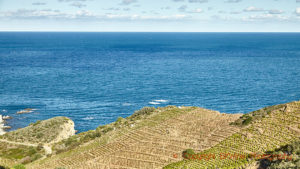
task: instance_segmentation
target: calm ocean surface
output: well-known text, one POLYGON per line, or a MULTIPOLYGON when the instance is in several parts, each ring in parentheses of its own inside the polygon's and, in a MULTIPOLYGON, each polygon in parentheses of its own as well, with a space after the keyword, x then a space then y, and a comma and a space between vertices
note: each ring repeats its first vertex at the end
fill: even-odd
POLYGON ((198 106, 229 113, 246 113, 267 106, 296 100, 300 100, 300 34, 292 33, 153 33, 23 33, 1 32, 0 37, 0 114, 14 116, 8 122, 14 129, 26 126, 31 122, 58 116, 66 116, 75 121, 76 127, 80 132, 96 128, 98 126, 112 122, 120 116, 125 117, 130 115, 136 110, 146 106, 160 106, 173 105, 198 106), (17 115, 16 112, 26 108, 38 109, 32 113, 17 115))

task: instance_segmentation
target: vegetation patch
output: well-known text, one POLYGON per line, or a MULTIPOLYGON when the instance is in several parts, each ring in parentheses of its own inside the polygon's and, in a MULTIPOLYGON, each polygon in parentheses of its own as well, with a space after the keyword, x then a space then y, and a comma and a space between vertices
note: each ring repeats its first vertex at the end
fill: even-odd
POLYGON ((44 153, 43 149, 41 149, 37 147, 27 146, 10 144, 8 143, 2 144, 1 142, 0 147, 0 157, 6 159, 10 159, 17 160, 21 163, 26 164, 41 158, 42 157, 44 153))
POLYGON ((71 120, 65 117, 56 117, 54 118, 43 121, 37 121, 36 123, 32 123, 27 127, 10 132, 7 133, 0 137, 0 139, 4 139, 17 142, 26 143, 49 143, 57 138, 62 129, 62 126, 66 123, 70 121, 71 120))
POLYGON ((279 104, 281 105, 276 105, 263 108, 249 113, 245 114, 244 115, 240 117, 241 118, 235 121, 236 122, 231 123, 231 125, 242 126, 240 127, 248 126, 251 122, 262 119, 263 118, 268 117, 272 112, 277 111, 285 107, 285 104, 279 104))
POLYGON ((183 150, 182 157, 185 159, 191 159, 191 158, 195 153, 193 149, 188 149, 184 151, 183 150))
POLYGON ((26 169, 24 165, 20 164, 19 165, 15 165, 12 169, 26 169))
POLYGON ((267 159, 263 159, 259 160, 259 168, 264 169, 288 169, 286 168, 293 169, 298 169, 296 168, 300 166, 300 141, 298 140, 292 143, 281 147, 273 151, 269 152, 266 153, 269 154, 273 157, 275 157, 276 158, 271 160, 267 159), (286 157, 287 158, 282 158, 282 157, 286 157))
POLYGON ((153 107, 145 107, 141 109, 134 112, 128 119, 132 120, 136 119, 140 119, 141 117, 145 115, 149 115, 155 111, 156 109, 153 107))

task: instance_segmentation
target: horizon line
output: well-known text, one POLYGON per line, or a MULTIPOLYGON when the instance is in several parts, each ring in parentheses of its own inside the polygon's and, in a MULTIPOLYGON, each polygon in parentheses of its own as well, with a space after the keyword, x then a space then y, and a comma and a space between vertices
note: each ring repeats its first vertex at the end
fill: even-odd
POLYGON ((9 31, 4 31, 0 30, 0 33, 4 32, 33 32, 31 33, 37 32, 44 33, 42 32, 49 33, 56 33, 54 32, 61 33, 59 32, 64 33, 300 33, 300 31, 295 31, 291 32, 285 31, 269 31, 271 32, 263 31, 223 31, 225 32, 219 31, 49 31, 29 31, 25 30, 9 31))

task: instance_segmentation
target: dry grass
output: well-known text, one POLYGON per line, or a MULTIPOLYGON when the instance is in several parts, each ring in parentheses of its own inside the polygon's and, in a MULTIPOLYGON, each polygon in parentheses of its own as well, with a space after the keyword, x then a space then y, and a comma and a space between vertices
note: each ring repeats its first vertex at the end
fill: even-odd
POLYGON ((38 121, 35 123, 30 124, 29 126, 15 131, 9 132, 4 135, 0 137, 0 139, 4 139, 17 142, 28 143, 49 143, 57 138, 57 137, 62 130, 62 125, 71 120, 65 117, 57 117, 55 118, 50 119, 43 121, 38 121))

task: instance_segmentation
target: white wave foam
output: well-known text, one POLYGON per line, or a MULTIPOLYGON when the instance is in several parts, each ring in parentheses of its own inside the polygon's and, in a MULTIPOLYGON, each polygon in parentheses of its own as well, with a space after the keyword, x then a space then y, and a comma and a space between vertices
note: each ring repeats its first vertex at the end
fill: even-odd
POLYGON ((128 103, 123 103, 122 106, 130 106, 134 104, 128 103))
POLYGON ((158 102, 152 102, 154 101, 150 102, 149 103, 149 104, 156 105, 162 104, 158 102))
POLYGON ((154 100, 154 102, 156 102, 165 103, 169 101, 167 100, 165 100, 162 99, 158 100, 154 100))
POLYGON ((93 120, 95 118, 91 116, 87 116, 87 117, 81 119, 86 120, 93 120))

